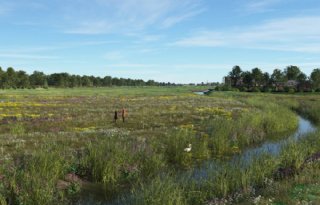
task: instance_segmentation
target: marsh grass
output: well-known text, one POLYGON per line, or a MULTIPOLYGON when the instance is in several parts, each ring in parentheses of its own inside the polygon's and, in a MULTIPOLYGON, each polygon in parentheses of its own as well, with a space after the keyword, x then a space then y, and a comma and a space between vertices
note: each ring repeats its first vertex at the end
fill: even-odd
MULTIPOLYGON (((282 139, 297 128, 297 117, 292 110, 296 110, 316 121, 319 116, 319 96, 296 96, 261 94, 213 93, 208 97, 198 96, 190 93, 190 88, 119 88, 99 89, 59 89, 18 91, 0 91, 5 103, 0 104, 0 111, 8 114, 34 117, 27 117, 2 119, 0 141, 1 151, 0 180, 0 200, 14 204, 74 204, 84 192, 79 184, 73 183, 63 190, 57 188, 57 183, 70 173, 74 174, 90 185, 100 185, 103 201, 117 200, 121 204, 212 204, 225 199, 229 204, 240 203, 250 200, 258 194, 268 194, 271 185, 265 182, 272 179, 275 171, 280 167, 294 167, 298 170, 304 163, 304 159, 309 155, 319 151, 318 134, 313 135, 300 142, 293 142, 285 147, 279 156, 260 155, 249 164, 238 161, 231 163, 227 161, 231 156, 238 155, 252 146, 257 146, 265 141, 282 139), (208 168, 207 178, 200 180, 194 179, 192 173, 207 160, 218 160, 217 166, 208 168), (114 110, 126 107, 130 112, 126 123, 112 121, 114 110), (193 145, 190 152, 183 151, 189 144, 193 145)), ((288 187, 288 191, 295 185, 279 182, 279 186, 288 187)), ((316 166, 309 171, 315 176, 316 166)), ((297 177, 300 184, 305 179, 297 177)))
POLYGON ((135 192, 134 191, 134 196, 132 200, 132 202, 128 202, 131 204, 138 205, 146 204, 153 205, 164 205, 162 204, 171 205, 186 205, 187 203, 186 199, 184 195, 185 190, 184 192, 183 188, 176 184, 173 178, 169 176, 164 176, 160 177, 157 177, 153 179, 151 183, 147 185, 141 185, 140 189, 135 192))
POLYGON ((9 204, 54 204, 64 199, 64 194, 57 189, 56 186, 58 179, 63 178, 68 163, 64 159, 59 152, 52 150, 48 151, 40 151, 35 154, 37 155, 15 157, 16 161, 7 165, 8 166, 5 170, 6 193, 7 195, 9 204))

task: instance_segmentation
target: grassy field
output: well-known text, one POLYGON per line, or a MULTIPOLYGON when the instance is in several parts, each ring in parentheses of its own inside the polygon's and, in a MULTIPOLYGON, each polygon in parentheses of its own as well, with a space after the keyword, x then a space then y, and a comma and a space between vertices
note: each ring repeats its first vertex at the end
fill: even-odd
POLYGON ((201 87, 173 87, 169 88, 153 87, 139 88, 124 87, 118 88, 45 89, 33 90, 0 90, 0 204, 135 204, 139 205, 222 204, 320 204, 320 164, 317 156, 320 152, 320 136, 318 132, 312 133, 298 141, 293 141, 283 146, 279 155, 262 154, 257 156, 249 163, 238 161, 230 163, 230 159, 267 142, 277 142, 286 138, 296 131, 299 122, 297 113, 316 124, 320 124, 320 95, 312 94, 299 94, 293 95, 226 92, 214 92, 207 96, 200 96, 191 91, 205 89, 201 87), (206 169, 206 177, 200 178, 194 177, 194 173, 205 164, 213 160, 217 166, 206 169), (113 120, 115 110, 128 109, 128 116, 124 124, 120 118, 115 124, 113 120), (191 144, 191 152, 184 151, 191 144))

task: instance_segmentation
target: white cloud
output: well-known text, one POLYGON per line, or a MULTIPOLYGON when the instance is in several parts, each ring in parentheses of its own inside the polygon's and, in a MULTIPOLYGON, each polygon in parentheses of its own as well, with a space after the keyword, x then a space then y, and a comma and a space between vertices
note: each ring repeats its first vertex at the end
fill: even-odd
POLYGON ((223 38, 222 34, 214 31, 200 31, 202 32, 198 32, 196 35, 189 37, 181 39, 175 42, 170 44, 170 45, 185 46, 191 46, 210 47, 215 47, 224 45, 226 43, 224 39, 223 38))
POLYGON ((55 56, 38 55, 23 54, 19 53, 0 53, 0 57, 7 58, 16 59, 20 59, 37 60, 46 60, 55 59, 59 59, 59 57, 55 56))
POLYGON ((279 0, 251 0, 245 5, 245 9, 246 11, 251 13, 264 12, 272 10, 271 7, 275 5, 281 1, 279 0))
POLYGON ((191 36, 178 40, 170 45, 183 46, 216 47, 223 46, 228 47, 253 48, 271 50, 293 51, 306 52, 320 52, 320 27, 316 26, 320 24, 320 16, 308 16, 304 17, 297 17, 281 19, 276 19, 262 23, 262 24, 250 27, 246 27, 230 29, 218 32, 214 31, 200 31, 191 36))
POLYGON ((96 0, 90 1, 78 0, 82 3, 74 4, 73 2, 64 9, 64 14, 69 22, 68 28, 64 31, 68 33, 85 34, 121 33, 135 32, 143 30, 148 27, 163 28, 168 28, 174 26, 174 25, 199 14, 204 11, 199 3, 199 0, 131 0, 96 0))
POLYGON ((57 42, 51 45, 41 45, 37 46, 31 45, 25 45, 21 46, 21 45, 18 46, 10 45, 10 47, 3 47, 3 45, 0 49, 0 53, 18 53, 31 54, 35 54, 42 53, 46 51, 53 51, 67 49, 83 47, 97 46, 101 45, 114 44, 118 43, 118 41, 75 41, 73 42, 57 42))
POLYGON ((191 18, 204 12, 206 10, 204 9, 200 9, 198 10, 190 11, 190 12, 183 14, 179 16, 171 16, 167 18, 162 22, 162 26, 163 28, 167 28, 171 27, 176 24, 191 18))
POLYGON ((230 64, 231 65, 227 64, 133 64, 128 63, 126 64, 110 64, 109 67, 112 68, 120 68, 133 69, 139 68, 144 69, 148 68, 153 69, 158 69, 160 68, 172 70, 173 69, 177 71, 186 71, 186 69, 200 69, 204 70, 221 69, 225 67, 231 67, 234 65, 230 64))
POLYGON ((4 15, 9 13, 13 10, 14 6, 14 4, 9 2, 10 1, 1 1, 0 4, 0 15, 4 15))

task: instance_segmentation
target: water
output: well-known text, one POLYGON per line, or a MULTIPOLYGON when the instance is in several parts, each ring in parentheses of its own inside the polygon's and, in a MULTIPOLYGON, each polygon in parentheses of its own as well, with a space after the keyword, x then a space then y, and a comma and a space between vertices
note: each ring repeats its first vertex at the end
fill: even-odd
POLYGON ((194 92, 195 94, 200 95, 204 95, 206 93, 204 92, 200 91, 202 92, 194 92))
POLYGON ((195 91, 192 93, 199 95, 203 95, 209 92, 211 90, 207 89, 209 90, 199 91, 195 91))
POLYGON ((253 156, 257 156, 261 154, 262 153, 266 153, 274 155, 278 155, 280 153, 282 146, 291 141, 296 141, 300 139, 301 138, 306 136, 306 134, 314 132, 316 129, 312 124, 311 122, 299 116, 299 122, 297 131, 293 134, 287 138, 276 142, 266 142, 260 146, 259 147, 247 150, 242 154, 241 158, 244 158, 244 160, 250 160, 253 156))
MULTIPOLYGON (((299 120, 298 127, 295 133, 284 139, 276 141, 268 141, 256 147, 246 149, 245 151, 238 155, 233 156, 229 161, 231 163, 236 163, 240 162, 244 165, 249 165, 253 159, 263 154, 270 154, 274 156, 279 155, 283 146, 289 142, 296 141, 302 138, 308 136, 306 135, 316 131, 316 127, 308 120, 298 115, 299 120)), ((192 175, 196 179, 202 179, 206 178, 208 170, 216 169, 219 168, 219 161, 215 160, 209 160, 199 167, 194 170, 192 175)))

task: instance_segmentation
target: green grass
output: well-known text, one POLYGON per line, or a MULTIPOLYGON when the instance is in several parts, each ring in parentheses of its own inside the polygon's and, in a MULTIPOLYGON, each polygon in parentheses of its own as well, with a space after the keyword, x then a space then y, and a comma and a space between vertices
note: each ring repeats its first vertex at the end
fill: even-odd
MULTIPOLYGON (((307 177, 298 179, 301 175, 295 176, 296 184, 290 183, 286 179, 269 184, 267 182, 273 179, 275 170, 281 167, 293 167, 298 170, 303 164, 306 157, 320 150, 319 134, 314 134, 301 141, 293 142, 285 147, 279 156, 262 155, 257 157, 248 167, 242 162, 228 163, 228 159, 266 141, 276 141, 285 138, 297 128, 297 112, 317 123, 320 118, 320 95, 284 95, 225 92, 214 92, 207 96, 200 96, 190 92, 203 87, 164 87, 129 88, 131 87, 31 90, 0 90, 0 155, 0 204, 73 204, 86 192, 81 192, 81 184, 70 182, 65 190, 56 185, 65 179, 67 174, 73 173, 89 186, 98 187, 99 199, 106 201, 117 201, 121 204, 204 204, 217 203, 222 200, 226 200, 231 204, 250 202, 260 194, 263 201, 273 197, 282 203, 287 203, 316 193, 317 188, 307 177), (189 174, 208 160, 216 160, 220 166, 208 169, 208 177, 201 181, 193 180, 189 174), (113 112, 124 107, 128 110, 129 115, 125 123, 119 122, 113 123, 113 112), (301 198, 291 200, 292 193, 296 193, 301 183, 306 190, 301 192, 301 198), (277 186, 282 190, 286 190, 286 197, 281 197, 275 192, 271 192, 272 186, 277 186), (183 151, 189 144, 193 145, 191 152, 183 151)), ((313 165, 301 171, 315 174, 319 167, 313 165)))

